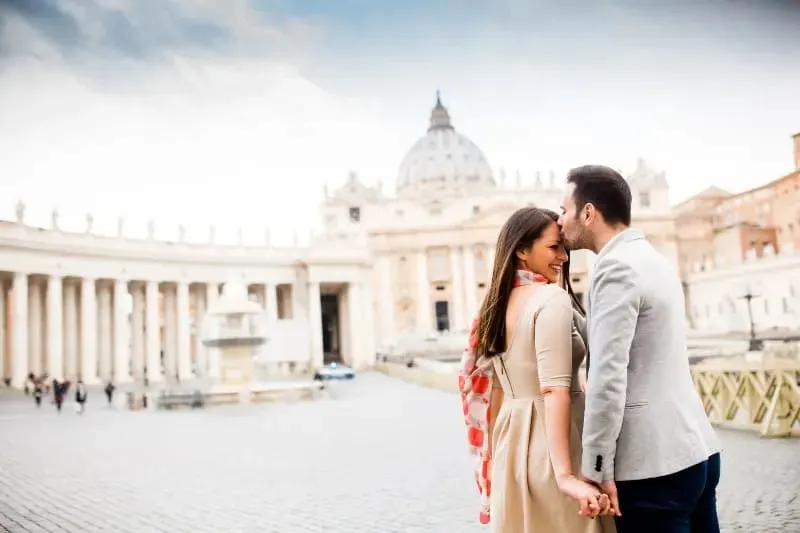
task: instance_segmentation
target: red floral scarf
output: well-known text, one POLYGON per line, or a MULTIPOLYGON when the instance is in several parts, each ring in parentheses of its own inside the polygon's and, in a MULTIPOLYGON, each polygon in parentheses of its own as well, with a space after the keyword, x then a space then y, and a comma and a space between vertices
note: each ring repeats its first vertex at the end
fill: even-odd
MULTIPOLYGON (((470 453, 474 459, 474 474, 480 497, 480 510, 479 519, 481 523, 486 524, 490 522, 490 511, 489 507, 491 488, 491 474, 492 460, 489 445, 491 437, 489 433, 489 418, 494 370, 492 358, 483 356, 478 358, 477 351, 478 342, 477 335, 478 318, 472 323, 468 344, 462 356, 458 378, 458 388, 461 396, 463 415, 467 429, 467 439, 470 453)), ((516 270, 514 287, 549 282, 542 276, 526 270, 516 270)))

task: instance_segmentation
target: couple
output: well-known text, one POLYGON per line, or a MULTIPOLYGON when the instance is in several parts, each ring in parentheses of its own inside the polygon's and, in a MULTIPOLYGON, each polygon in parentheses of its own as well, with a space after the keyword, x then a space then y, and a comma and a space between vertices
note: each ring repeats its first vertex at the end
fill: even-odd
POLYGON ((686 343, 684 299, 678 275, 671 263, 650 245, 642 232, 631 228, 631 192, 622 175, 604 166, 583 166, 569 172, 561 214, 532 207, 515 211, 499 234, 492 280, 463 358, 459 382, 470 447, 476 459, 475 475, 481 497, 481 522, 489 522, 494 533, 719 533, 715 493, 720 471, 719 442, 707 418, 691 378, 686 343), (589 249, 598 254, 585 312, 570 287, 567 245, 568 249, 589 249), (579 380, 579 368, 585 359, 588 372, 585 395, 579 380))

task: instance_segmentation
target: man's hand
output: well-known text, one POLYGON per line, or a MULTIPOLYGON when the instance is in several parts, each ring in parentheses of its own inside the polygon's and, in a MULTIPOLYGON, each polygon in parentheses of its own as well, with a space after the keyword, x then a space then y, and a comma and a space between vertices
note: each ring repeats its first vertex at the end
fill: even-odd
POLYGON ((621 512, 618 498, 618 494, 615 482, 612 480, 604 481, 598 484, 589 479, 584 476, 580 476, 583 480, 596 486, 604 494, 608 496, 611 504, 610 509, 610 514, 617 516, 621 516, 621 512))

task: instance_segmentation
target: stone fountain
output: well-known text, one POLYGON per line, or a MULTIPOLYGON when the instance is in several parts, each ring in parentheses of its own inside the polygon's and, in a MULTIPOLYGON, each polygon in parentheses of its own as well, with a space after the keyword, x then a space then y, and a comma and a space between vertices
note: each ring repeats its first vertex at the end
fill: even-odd
POLYGON ((310 381, 256 381, 254 369, 263 359, 262 354, 268 341, 264 311, 260 305, 249 298, 246 285, 236 280, 226 283, 218 301, 209 307, 203 321, 203 333, 202 344, 208 348, 203 381, 207 384, 203 394, 208 404, 230 403, 244 403, 277 399, 285 396, 314 398, 323 389, 319 383, 310 381))

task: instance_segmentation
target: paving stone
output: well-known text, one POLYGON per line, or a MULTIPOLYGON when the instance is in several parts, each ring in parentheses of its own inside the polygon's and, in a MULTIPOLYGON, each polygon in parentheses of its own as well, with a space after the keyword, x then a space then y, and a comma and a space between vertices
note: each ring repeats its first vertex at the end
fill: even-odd
MULTIPOLYGON (((366 374, 349 383, 337 383, 333 399, 309 403, 224 406, 195 411, 162 412, 122 411, 107 407, 98 397, 81 417, 68 405, 60 415, 47 403, 37 410, 30 398, 8 397, 0 399, 0 530, 62 532, 177 532, 376 533, 468 533, 489 531, 477 522, 477 497, 471 480, 458 401, 454 395, 406 384, 380 375, 366 374)), ((800 531, 800 467, 800 440, 764 440, 745 433, 721 432, 725 447, 719 503, 724 532, 800 531)))

